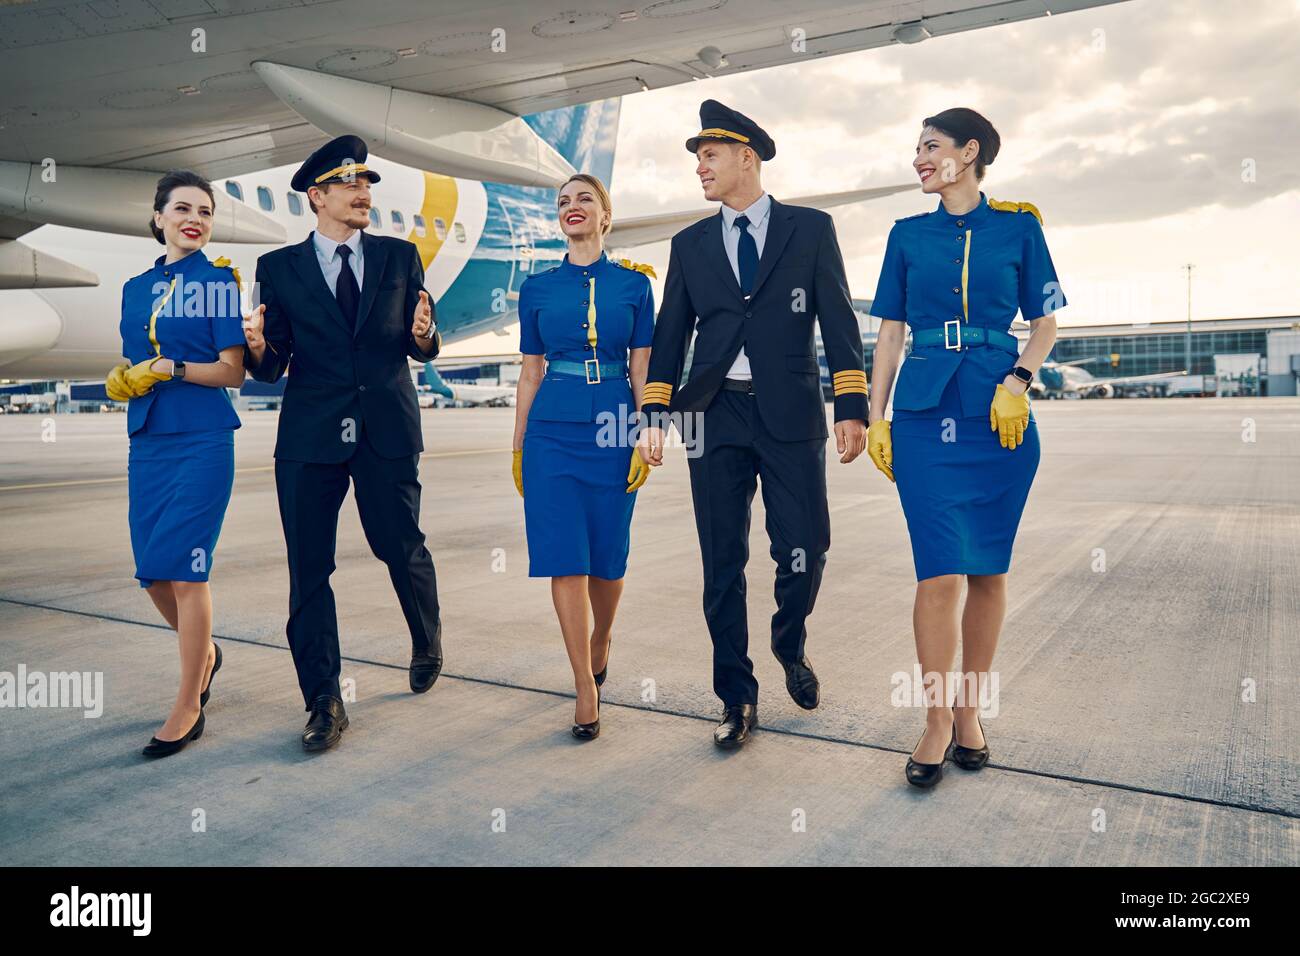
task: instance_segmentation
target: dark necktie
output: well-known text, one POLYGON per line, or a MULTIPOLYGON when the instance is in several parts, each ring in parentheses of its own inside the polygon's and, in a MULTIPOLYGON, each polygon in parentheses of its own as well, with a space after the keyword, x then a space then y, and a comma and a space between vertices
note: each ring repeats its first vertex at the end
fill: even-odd
POLYGON ((740 215, 734 221, 735 226, 740 229, 738 247, 738 260, 739 282, 742 293, 747 297, 751 294, 759 265, 759 257, 754 237, 749 233, 748 229, 750 222, 746 215, 740 215))
POLYGON ((352 251, 350 247, 341 244, 336 248, 342 260, 341 269, 336 284, 336 300, 345 319, 355 328, 359 306, 360 295, 355 273, 349 264, 352 251))

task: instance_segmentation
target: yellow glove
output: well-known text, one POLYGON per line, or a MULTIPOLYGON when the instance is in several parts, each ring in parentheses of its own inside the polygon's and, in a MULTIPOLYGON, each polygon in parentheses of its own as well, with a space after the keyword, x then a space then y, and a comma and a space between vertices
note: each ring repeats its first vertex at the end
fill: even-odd
POLYGON ((644 484, 650 474, 650 467, 643 459, 638 448, 633 447, 627 480, 628 482, 627 493, 634 492, 644 484))
POLYGON ((522 468, 522 449, 517 449, 512 451, 512 474, 514 482, 520 497, 524 496, 522 468))
POLYGON ((147 394, 157 382, 166 381, 172 378, 171 374, 155 371, 151 367, 163 357, 155 356, 150 359, 135 364, 123 373, 125 382, 132 395, 138 397, 147 394))
POLYGON ((869 426, 867 436, 867 450, 871 459, 878 469, 888 477, 891 482, 895 481, 892 466, 893 462, 891 422, 882 418, 869 426))
POLYGON ((125 373, 131 367, 130 363, 124 362, 111 370, 105 381, 105 389, 109 398, 116 401, 127 401, 134 396, 125 380, 125 373))
POLYGON ((995 393, 990 409, 990 422, 991 430, 998 432, 1001 446, 1013 450, 1023 443, 1023 435, 1028 423, 1030 404, 1027 394, 1016 395, 999 382, 996 388, 995 393))

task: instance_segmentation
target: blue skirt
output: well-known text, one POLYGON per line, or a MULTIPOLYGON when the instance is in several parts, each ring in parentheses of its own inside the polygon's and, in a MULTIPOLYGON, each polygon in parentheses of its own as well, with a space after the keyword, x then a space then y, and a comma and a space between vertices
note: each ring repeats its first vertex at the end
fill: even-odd
POLYGON ((155 434, 139 433, 131 436, 128 469, 130 535, 136 567, 135 576, 146 589, 156 581, 208 581, 214 552, 232 490, 234 475, 234 431, 230 429, 191 432, 155 434))
POLYGON ((630 525, 637 492, 627 493, 627 477, 633 449, 625 444, 600 444, 597 436, 604 426, 597 422, 567 422, 530 420, 525 434, 522 459, 525 517, 531 577, 586 575, 612 580, 624 577, 630 545, 630 525))
POLYGON ((917 581, 945 574, 986 575, 1005 574, 1009 569, 1014 539, 1040 458, 1039 434, 1032 414, 1021 445, 1013 450, 1002 448, 997 432, 991 430, 988 417, 962 418, 955 375, 945 390, 938 408, 919 412, 896 410, 891 428, 896 484, 908 526, 917 581))

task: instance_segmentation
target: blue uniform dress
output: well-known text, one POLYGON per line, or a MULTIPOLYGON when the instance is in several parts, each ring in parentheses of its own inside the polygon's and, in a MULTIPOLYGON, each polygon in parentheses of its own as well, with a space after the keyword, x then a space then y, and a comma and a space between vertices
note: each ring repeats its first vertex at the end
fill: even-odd
POLYGON ((948 574, 993 575, 1008 571, 1014 538, 1040 457, 1039 433, 1032 413, 1020 447, 1005 450, 988 422, 994 391, 1018 359, 1018 345, 1008 330, 1018 311, 1029 322, 1066 305, 1036 212, 1027 204, 990 202, 981 191, 979 206, 960 217, 946 212, 941 202, 935 211, 898 220, 891 231, 871 314, 886 319, 907 321, 914 344, 899 373, 893 400, 894 475, 909 529, 917 580, 948 574))
POLYGON ((547 371, 530 409, 523 446, 522 465, 525 515, 531 577, 589 575, 610 580, 624 577, 630 545, 630 525, 636 494, 626 492, 637 414, 628 377, 628 350, 652 345, 654 322, 653 292, 648 276, 602 257, 588 266, 575 266, 568 261, 527 279, 520 290, 521 353, 546 356, 547 371))
MULTIPOLYGON (((233 430, 241 425, 226 389, 174 379, 156 383, 149 393, 129 400, 127 417, 130 442, 128 473, 130 534, 139 582, 145 588, 157 580, 207 581, 216 544, 232 490, 234 473, 233 430)), ((231 268, 214 265, 200 250, 167 265, 161 256, 150 270, 129 280, 123 288, 121 328, 124 356, 134 364, 159 354, 169 359, 199 363, 217 362, 221 349, 244 344, 238 284, 231 268)))

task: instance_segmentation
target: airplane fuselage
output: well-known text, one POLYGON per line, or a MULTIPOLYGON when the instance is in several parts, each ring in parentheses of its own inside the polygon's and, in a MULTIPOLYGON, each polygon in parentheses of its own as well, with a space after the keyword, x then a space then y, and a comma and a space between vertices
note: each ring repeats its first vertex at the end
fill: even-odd
MULTIPOLYGON (((401 237, 417 244, 425 270, 425 283, 436 303, 438 327, 446 344, 515 323, 519 288, 528 276, 561 260, 567 247, 555 217, 555 189, 486 183, 427 173, 372 157, 369 162, 383 177, 372 192, 371 232, 401 237)), ((0 291, 0 310, 10 331, 0 334, 0 378, 101 378, 120 358, 121 288, 129 278, 147 269, 163 251, 155 240, 46 225, 22 237, 25 244, 86 266, 101 278, 98 287, 0 291)), ((214 182, 218 203, 243 201, 283 224, 290 243, 304 241, 316 224, 304 195, 293 193, 288 184, 295 167, 286 166, 214 182)), ((228 256, 251 288, 259 256, 277 246, 213 243, 204 250, 209 257, 228 256)))

